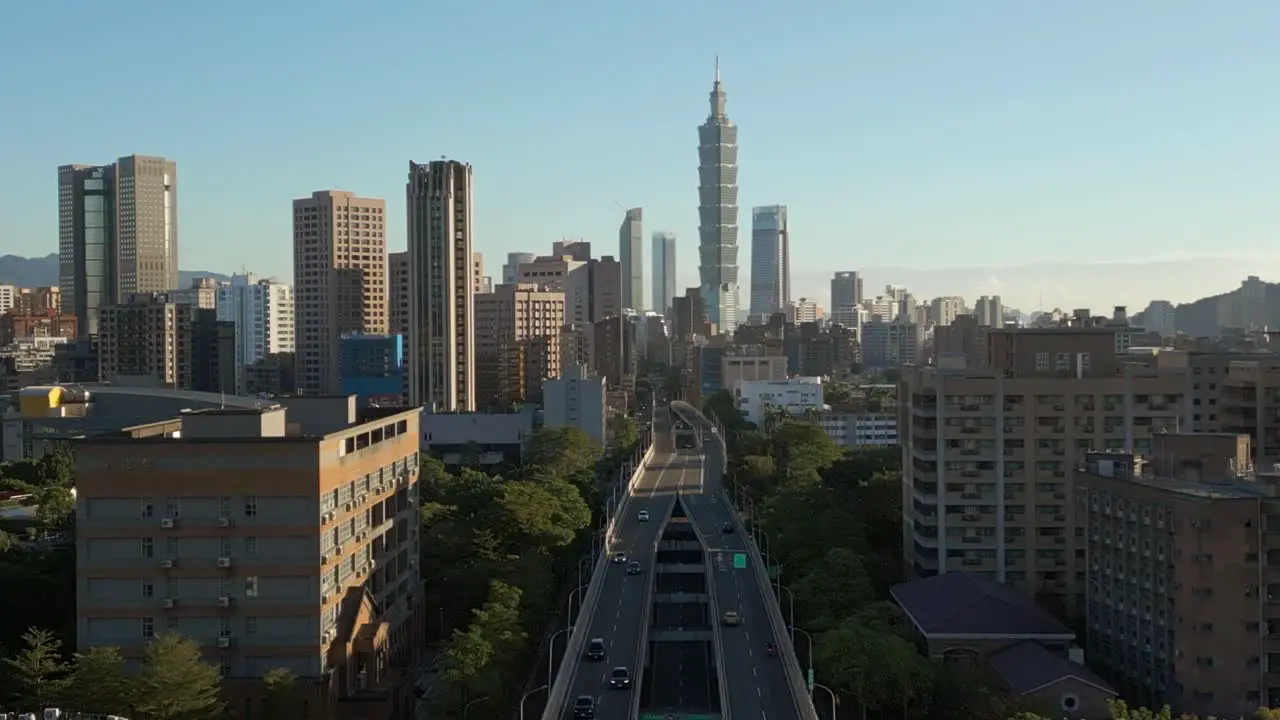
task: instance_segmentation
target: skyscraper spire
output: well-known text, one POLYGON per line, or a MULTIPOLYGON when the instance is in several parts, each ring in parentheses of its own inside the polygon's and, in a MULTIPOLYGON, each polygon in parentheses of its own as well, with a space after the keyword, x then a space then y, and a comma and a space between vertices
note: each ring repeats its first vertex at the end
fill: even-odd
POLYGON ((727 120, 726 115, 726 95, 721 80, 719 59, 718 54, 715 59, 715 77, 712 91, 709 96, 710 111, 709 120, 727 120))
POLYGON ((721 82, 719 62, 719 58, 716 54, 715 61, 715 76, 714 80, 717 85, 721 82))

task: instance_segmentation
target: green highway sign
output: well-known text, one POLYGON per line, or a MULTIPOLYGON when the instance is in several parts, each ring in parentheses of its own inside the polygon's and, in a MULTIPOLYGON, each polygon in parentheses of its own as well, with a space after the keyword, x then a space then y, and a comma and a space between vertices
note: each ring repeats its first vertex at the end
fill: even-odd
POLYGON ((779 565, 769 565, 768 568, 768 577, 773 580, 777 580, 779 576, 781 569, 779 565))
POLYGON ((682 716, 684 720, 716 720, 718 716, 713 715, 697 714, 691 714, 682 716))
POLYGON ((734 569, 745 569, 747 566, 747 557, 745 553, 735 553, 733 557, 733 565, 734 569))

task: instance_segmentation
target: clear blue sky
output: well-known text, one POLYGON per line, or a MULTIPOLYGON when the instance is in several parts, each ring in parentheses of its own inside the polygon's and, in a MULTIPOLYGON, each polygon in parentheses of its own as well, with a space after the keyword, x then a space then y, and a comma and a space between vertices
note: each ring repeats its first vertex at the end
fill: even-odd
POLYGON ((1241 0, 1225 3, 1142 0, 811 0, 793 3, 653 0, 641 3, 513 0, 348 2, 131 0, 115 3, 66 0, 14 5, 0 27, 0 253, 35 255, 56 251, 56 165, 102 162, 133 152, 168 156, 179 163, 183 268, 291 274, 289 200, 332 186, 389 199, 391 249, 404 247, 403 187, 408 161, 448 156, 475 164, 477 245, 493 275, 508 250, 544 251, 559 237, 584 237, 613 253, 623 207, 644 206, 646 229, 678 233, 682 283, 696 279, 696 126, 705 118, 714 57, 720 54, 731 116, 740 125, 743 268, 751 205, 789 204, 797 295, 827 296, 816 280, 833 270, 885 265, 972 266, 1100 257, 1128 259, 1257 251, 1273 259, 1271 239, 1280 219, 1280 107, 1275 82, 1280 73, 1280 2, 1241 0))

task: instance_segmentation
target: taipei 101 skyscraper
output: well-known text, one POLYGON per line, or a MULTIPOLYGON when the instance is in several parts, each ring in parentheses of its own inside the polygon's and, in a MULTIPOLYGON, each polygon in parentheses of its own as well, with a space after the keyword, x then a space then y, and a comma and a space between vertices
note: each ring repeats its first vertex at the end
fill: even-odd
POLYGON ((714 323, 719 333, 732 333, 736 326, 738 306, 738 231, 737 128, 726 115, 726 96, 720 77, 719 63, 717 57, 714 84, 710 96, 710 113, 705 123, 699 127, 699 223, 700 289, 707 321, 714 323))

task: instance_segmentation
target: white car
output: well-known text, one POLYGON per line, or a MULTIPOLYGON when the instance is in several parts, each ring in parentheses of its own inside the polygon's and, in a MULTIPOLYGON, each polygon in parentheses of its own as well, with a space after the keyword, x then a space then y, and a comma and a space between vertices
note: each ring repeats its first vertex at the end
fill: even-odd
POLYGON ((648 522, 650 519, 650 513, 646 510, 642 510, 637 513, 637 520, 640 522, 648 522))

